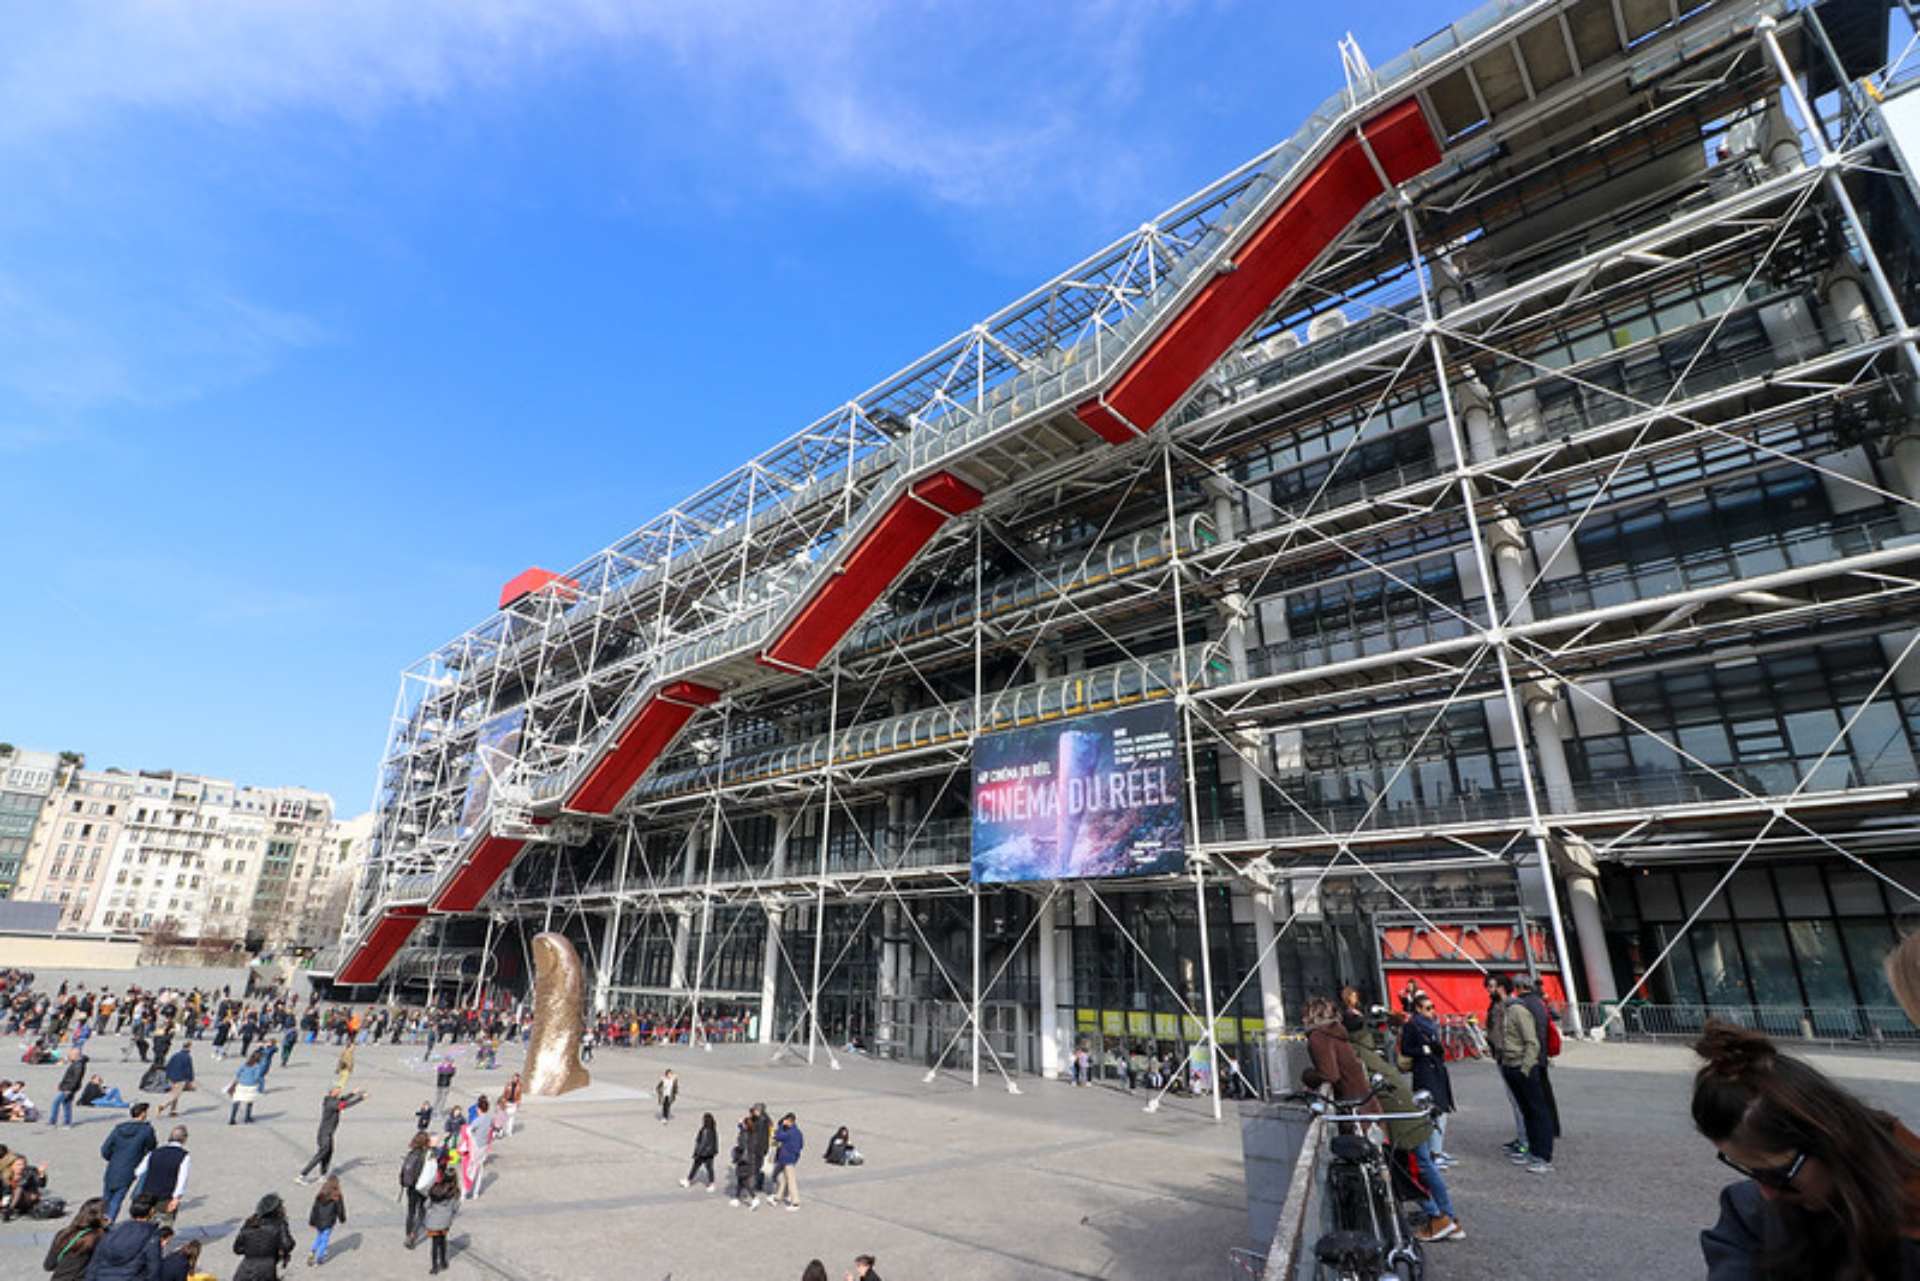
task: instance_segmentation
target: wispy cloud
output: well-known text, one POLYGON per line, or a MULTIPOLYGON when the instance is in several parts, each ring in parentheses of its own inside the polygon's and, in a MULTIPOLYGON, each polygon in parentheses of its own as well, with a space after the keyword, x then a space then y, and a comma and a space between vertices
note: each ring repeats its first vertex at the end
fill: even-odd
POLYGON ((292 110, 317 110, 364 121, 401 104, 442 102, 466 91, 498 91, 591 57, 614 57, 637 74, 675 76, 724 111, 723 96, 744 105, 770 143, 838 168, 900 175, 939 199, 965 204, 1000 202, 1035 172, 1091 176, 1124 161, 1098 132, 1102 107, 1138 92, 1138 56, 1155 20, 1179 5, 1120 0, 1076 6, 900 5, 878 0, 749 0, 689 5, 650 0, 129 0, 74 0, 12 11, 0 60, 0 143, 38 140, 92 127, 125 112, 175 111, 240 124, 292 110), (1065 46, 1075 55, 1064 63, 1051 53, 1065 46))

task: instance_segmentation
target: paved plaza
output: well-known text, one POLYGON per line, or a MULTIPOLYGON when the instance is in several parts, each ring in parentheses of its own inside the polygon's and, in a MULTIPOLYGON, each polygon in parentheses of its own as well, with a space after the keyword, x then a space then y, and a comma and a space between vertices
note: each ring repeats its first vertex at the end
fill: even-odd
MULTIPOLYGON (((481 1199, 465 1207, 452 1232, 453 1277, 792 1280, 816 1256, 839 1279, 856 1253, 873 1252, 889 1280, 1100 1277, 1121 1281, 1228 1277, 1227 1248, 1247 1243, 1237 1124, 1213 1125, 1197 1101, 1173 1100, 1151 1115, 1122 1091, 1027 1081, 1013 1098, 990 1076, 976 1093, 961 1076, 924 1083, 922 1071, 843 1056, 839 1072, 750 1046, 601 1051, 589 1091, 524 1107, 521 1133, 498 1147, 481 1199), (723 1160, 734 1119, 754 1100, 799 1115, 809 1147, 801 1168, 802 1211, 729 1209, 724 1196, 678 1188, 702 1111, 721 1121, 723 1160), (667 1064, 682 1075, 682 1096, 670 1126, 653 1119, 650 1085, 667 1064), (819 1159, 829 1135, 848 1124, 869 1163, 843 1170, 819 1159)), ((1555 1078, 1567 1132, 1554 1177, 1529 1176, 1498 1156, 1511 1118, 1491 1067, 1467 1063, 1454 1073, 1463 1104, 1451 1145, 1464 1160, 1449 1178, 1470 1239, 1434 1248, 1431 1276, 1439 1280, 1697 1275, 1697 1231, 1712 1218, 1723 1173, 1686 1122, 1687 1053, 1677 1047, 1570 1046, 1555 1078)), ((232 1276, 231 1236, 259 1194, 271 1190, 286 1197, 305 1257, 312 1192, 292 1180, 311 1151, 318 1107, 336 1051, 302 1045, 291 1067, 274 1069, 254 1127, 227 1128, 223 1087, 229 1070, 200 1046, 195 1055, 205 1090, 188 1097, 194 1167, 181 1229, 208 1237, 214 1275, 232 1276)), ((428 1252, 403 1249, 396 1174, 417 1106, 433 1092, 419 1049, 362 1048, 354 1081, 370 1098, 343 1118, 336 1157, 351 1214, 329 1267, 357 1279, 425 1275, 428 1252)), ((74 1202, 98 1191, 100 1142, 122 1114, 85 1110, 76 1129, 0 1126, 0 1140, 50 1164, 54 1191, 74 1202)), ((1904 1058, 1819 1054, 1820 1064, 1909 1118, 1920 1115, 1920 1064, 1904 1058)), ((0 1224, 0 1277, 36 1276, 53 1223, 0 1224)), ((456 1097, 497 1090, 515 1057, 503 1055, 501 1070, 477 1072, 462 1046, 456 1097)), ((124 1091, 138 1075, 111 1040, 94 1061, 124 1091)), ((38 1103, 50 1100, 57 1068, 23 1069, 38 1103)))

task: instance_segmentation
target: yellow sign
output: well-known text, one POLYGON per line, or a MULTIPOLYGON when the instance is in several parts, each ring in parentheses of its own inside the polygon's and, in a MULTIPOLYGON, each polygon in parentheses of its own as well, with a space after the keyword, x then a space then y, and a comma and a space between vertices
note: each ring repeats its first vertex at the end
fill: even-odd
POLYGON ((1119 1036, 1124 1033, 1125 1021, 1123 1013, 1116 1011, 1103 1011, 1101 1023, 1103 1034, 1111 1036, 1119 1036))
POLYGON ((1098 1012, 1090 1009, 1077 1009, 1075 1022, 1077 1027, 1090 1030, 1098 1026, 1098 1012))
POLYGON ((1164 1039, 1171 1039, 1177 1036, 1177 1023, 1174 1015, 1162 1013, 1153 1014, 1154 1032, 1157 1038, 1164 1039))
POLYGON ((1151 1035, 1151 1017, 1147 1012, 1131 1011, 1127 1014, 1128 1035, 1145 1037, 1151 1035))

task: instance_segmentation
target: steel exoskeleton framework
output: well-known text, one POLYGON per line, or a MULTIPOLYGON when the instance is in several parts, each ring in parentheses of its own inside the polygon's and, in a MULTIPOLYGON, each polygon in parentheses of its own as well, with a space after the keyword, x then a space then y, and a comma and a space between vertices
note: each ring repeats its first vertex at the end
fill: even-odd
POLYGON ((1900 85, 1883 5, 1585 1, 1491 4, 1378 72, 1346 49, 1347 85, 1297 135, 404 672, 377 792, 380 826, 348 930, 341 981, 442 971, 445 956, 549 927, 576 934, 595 969, 599 1003, 694 1013, 718 1003, 757 1010, 762 1039, 830 1049, 843 1034, 930 1065, 1056 1070, 1076 1039, 1117 1034, 1079 1018, 1120 962, 1086 954, 1091 939, 1119 939, 1145 1006, 1175 1018, 1124 1033, 1175 1044, 1211 1081, 1256 1068, 1221 1051, 1285 1025, 1283 963, 1329 888, 1356 884, 1431 926, 1438 886, 1499 884, 1552 940, 1543 961, 1572 1001, 1608 1001, 1646 984, 1681 936, 1642 966, 1611 953, 1599 882, 1609 867, 1679 861, 1713 867, 1721 889, 1749 860, 1819 855, 1864 868, 1915 839, 1920 438, 1912 434, 1915 206, 1875 103, 1900 85), (1192 861, 1180 883, 1043 885, 984 892, 967 880, 969 747, 978 734, 1159 698, 1175 703, 1184 731, 1192 861), (1357 172, 1369 188, 1206 361, 1149 420, 1132 416, 1222 328, 1273 227, 1357 172), (504 715, 518 718, 510 750, 479 746, 504 715), (1172 946, 1145 937, 1156 903, 1170 913, 1172 946), (1748 702, 1786 726, 1771 744, 1748 702), (400 950, 422 920, 436 939, 400 950))

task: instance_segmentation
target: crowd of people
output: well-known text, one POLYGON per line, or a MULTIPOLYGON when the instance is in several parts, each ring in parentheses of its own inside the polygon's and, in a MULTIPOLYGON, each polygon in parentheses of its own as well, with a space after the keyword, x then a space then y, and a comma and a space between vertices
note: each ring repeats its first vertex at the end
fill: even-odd
MULTIPOLYGON (((455 1100, 456 1046, 465 1043, 478 1070, 494 1065, 499 1044, 523 1038, 531 1020, 527 1011, 483 1008, 440 1010, 332 1007, 274 990, 244 992, 38 989, 29 974, 0 970, 0 1028, 26 1039, 25 1062, 59 1070, 46 1116, 26 1095, 26 1082, 0 1082, 0 1116, 72 1128, 79 1108, 111 1108, 117 1113, 100 1146, 101 1190, 71 1210, 48 1190, 48 1168, 0 1145, 0 1217, 30 1214, 67 1220, 50 1241, 44 1270, 67 1281, 214 1281, 210 1240, 177 1224, 193 1187, 192 1132, 178 1120, 195 1092, 223 1093, 227 1126, 253 1125, 256 1103, 270 1091, 271 1071, 301 1054, 330 1072, 320 1097, 313 1152, 292 1180, 315 1189, 302 1236, 288 1204, 273 1191, 260 1197, 230 1242, 238 1261, 233 1281, 268 1281, 295 1258, 304 1239, 307 1264, 324 1268, 334 1253, 334 1232, 348 1223, 347 1195, 333 1166, 344 1120, 368 1095, 352 1087, 357 1047, 373 1044, 419 1044, 433 1081, 433 1097, 421 1100, 398 1163, 405 1249, 426 1245, 430 1276, 449 1267, 449 1236, 462 1204, 482 1196, 495 1146, 514 1136, 526 1087, 517 1073, 495 1092, 455 1100), (119 1061, 138 1073, 136 1090, 155 1097, 127 1099, 94 1068, 98 1038, 119 1039, 119 1061)), ((803 1134, 792 1112, 774 1120, 758 1102, 739 1119, 724 1174, 731 1204, 799 1209, 803 1134)), ((643 1012, 621 1012, 589 1025, 589 1038, 625 1048, 684 1042, 693 1029, 643 1012)), ((696 1130, 693 1166, 680 1184, 716 1190, 719 1126, 708 1112, 696 1130)), ((698 1034, 716 1041, 742 1038, 750 1028, 745 1018, 723 1010, 702 1021, 698 1034)), ((657 1121, 671 1126, 681 1086, 674 1070, 667 1069, 654 1089, 657 1121)), ((860 1164, 864 1158, 842 1126, 822 1153, 831 1165, 860 1164)), ((871 1256, 860 1256, 845 1274, 848 1278, 878 1278, 871 1256)))

